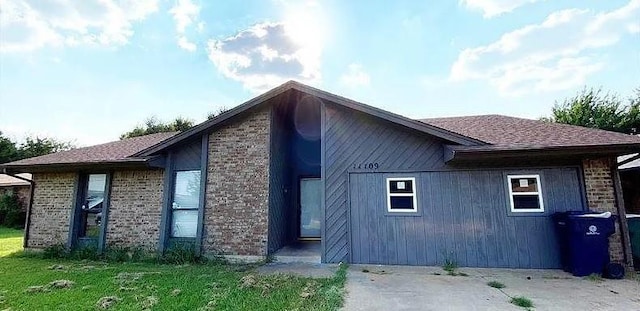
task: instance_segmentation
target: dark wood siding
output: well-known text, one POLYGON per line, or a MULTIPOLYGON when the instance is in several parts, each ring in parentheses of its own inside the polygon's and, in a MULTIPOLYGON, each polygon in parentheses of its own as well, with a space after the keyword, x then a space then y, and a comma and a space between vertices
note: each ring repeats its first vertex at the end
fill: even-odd
POLYGON ((324 262, 336 262, 348 260, 349 249, 348 228, 348 170, 352 169, 354 165, 365 163, 378 163, 378 170, 412 170, 440 168, 444 167, 443 154, 443 149, 441 141, 433 137, 378 118, 373 117, 331 104, 326 104, 325 139, 325 225, 323 238, 325 246, 324 255, 324 262))
POLYGON ((270 144, 269 194, 268 250, 271 254, 286 244, 287 240, 287 228, 288 204, 285 190, 289 189, 287 162, 289 157, 288 152, 288 137, 286 121, 282 105, 277 105, 272 108, 271 117, 270 144))
POLYGON ((585 208, 578 170, 574 168, 547 168, 543 169, 511 170, 485 170, 390 173, 349 173, 350 205, 350 236, 352 248, 351 260, 355 263, 422 265, 441 265, 447 260, 452 260, 462 266, 477 267, 544 268, 560 268, 560 263, 551 215, 556 212, 570 210, 581 210, 585 208), (509 212, 509 206, 506 174, 540 173, 545 212, 541 214, 515 215, 509 212), (418 197, 418 216, 393 216, 387 214, 385 181, 387 177, 416 177, 418 197))
POLYGON ((196 141, 180 146, 174 150, 174 168, 176 171, 189 170, 193 170, 200 169, 201 163, 201 141, 199 136, 196 141))

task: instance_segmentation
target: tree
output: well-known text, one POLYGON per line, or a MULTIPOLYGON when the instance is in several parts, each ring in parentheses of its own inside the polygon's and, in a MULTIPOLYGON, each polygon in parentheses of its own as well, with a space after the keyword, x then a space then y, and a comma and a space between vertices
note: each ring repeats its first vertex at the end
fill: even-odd
POLYGON ((58 141, 58 140, 51 138, 42 138, 37 136, 35 137, 27 137, 24 143, 22 143, 18 149, 21 158, 28 158, 48 154, 71 149, 75 147, 69 142, 58 141))
POLYGON ((53 138, 43 138, 36 136, 27 137, 23 143, 19 144, 6 137, 3 136, 0 130, 0 163, 4 163, 18 160, 57 152, 67 150, 74 148, 73 144, 69 142, 60 141, 53 138))
POLYGON ((634 90, 634 95, 629 99, 627 104, 615 94, 608 93, 603 93, 601 89, 585 88, 574 97, 566 99, 561 103, 556 103, 552 109, 552 117, 548 118, 542 118, 542 120, 587 127, 619 132, 631 134, 636 133, 640 130, 640 87, 634 90))
POLYGON ((20 159, 19 155, 18 150, 15 143, 8 138, 3 136, 3 134, 0 130, 0 163, 4 163, 14 161, 20 159))
POLYGON ((165 132, 184 131, 194 126, 194 122, 192 120, 181 117, 178 117, 171 122, 167 123, 164 123, 154 116, 145 119, 144 125, 138 125, 132 130, 121 135, 119 139, 124 139, 129 138, 151 134, 165 132))
POLYGON ((221 107, 220 107, 215 111, 209 112, 207 116, 207 120, 209 120, 213 119, 218 116, 230 110, 230 109, 224 106, 221 107))

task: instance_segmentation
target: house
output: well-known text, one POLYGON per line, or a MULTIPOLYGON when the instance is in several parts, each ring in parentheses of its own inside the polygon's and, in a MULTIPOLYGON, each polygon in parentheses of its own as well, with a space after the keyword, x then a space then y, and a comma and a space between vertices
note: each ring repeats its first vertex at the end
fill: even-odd
POLYGON ((17 196, 18 201, 22 207, 26 210, 30 197, 30 186, 31 174, 26 173, 17 174, 17 177, 12 176, 4 174, 0 174, 0 196, 7 195, 13 195, 17 196))
MULTIPOLYGON (((607 211, 624 216, 619 204, 621 191, 615 158, 619 155, 640 151, 640 137, 592 129, 496 115, 413 120, 292 81, 286 83, 189 130, 179 133, 155 134, 8 163, 0 166, 7 173, 31 172, 35 183, 33 204, 27 221, 26 246, 37 249, 61 242, 71 247, 92 244, 102 249, 108 245, 144 247, 162 252, 177 244, 192 244, 198 252, 250 259, 263 258, 301 240, 317 242, 322 263, 339 262, 414 265, 441 265, 446 259, 471 267, 559 268, 560 262, 551 214, 571 210, 607 211)), ((611 260, 632 266, 626 222, 619 222, 610 246, 611 260)))

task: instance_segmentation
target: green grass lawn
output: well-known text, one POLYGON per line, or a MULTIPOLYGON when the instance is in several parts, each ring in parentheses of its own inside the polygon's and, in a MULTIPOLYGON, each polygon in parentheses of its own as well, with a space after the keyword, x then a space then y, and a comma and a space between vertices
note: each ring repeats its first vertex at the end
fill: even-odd
POLYGON ((22 250, 23 240, 23 231, 15 229, 3 227, 0 227, 0 257, 4 257, 12 253, 18 252, 22 250))
POLYGON ((3 253, 19 253, 0 258, 0 310, 137 310, 336 310, 342 305, 345 273, 344 267, 332 278, 317 279, 280 275, 265 276, 256 273, 253 266, 214 264, 176 265, 162 265, 150 263, 118 263, 91 261, 42 259, 21 254, 21 232, 11 232, 6 229, 0 229, 0 243, 3 253), (7 240, 11 241, 13 248, 7 247, 7 240))

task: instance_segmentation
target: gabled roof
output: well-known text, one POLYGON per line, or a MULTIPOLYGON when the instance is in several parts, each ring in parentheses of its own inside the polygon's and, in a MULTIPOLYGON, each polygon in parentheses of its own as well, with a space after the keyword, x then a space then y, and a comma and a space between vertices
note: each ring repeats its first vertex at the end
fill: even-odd
POLYGON ((98 145, 74 149, 36 157, 25 159, 3 164, 0 164, 0 168, 15 170, 38 167, 49 166, 55 166, 62 167, 71 165, 75 166, 80 165, 103 164, 126 164, 145 163, 147 159, 143 157, 139 158, 131 157, 142 150, 159 143, 175 135, 178 132, 168 132, 166 133, 159 133, 130 138, 98 145))
POLYGON ((294 81, 289 81, 238 106, 210 120, 204 122, 165 141, 160 144, 151 147, 137 154, 138 155, 151 155, 189 139, 192 137, 212 130, 226 121, 246 111, 262 104, 266 103, 270 100, 291 90, 305 93, 326 101, 393 122, 451 142, 457 144, 469 146, 483 145, 486 144, 476 139, 459 134, 451 132, 445 129, 421 122, 377 108, 340 96, 294 81))
POLYGON ((31 174, 27 173, 23 173, 21 174, 15 174, 18 176, 24 179, 17 178, 9 175, 4 174, 0 174, 0 187, 21 186, 30 186, 30 183, 28 181, 24 180, 25 179, 31 180, 32 176, 31 174))
POLYGON ((550 155, 566 157, 611 156, 640 151, 640 137, 631 135, 577 126, 498 115, 473 116, 421 119, 422 122, 482 141, 489 145, 479 146, 447 146, 447 153, 445 157, 447 161, 476 161, 482 158, 518 158, 526 155, 531 157, 546 156, 550 155))
POLYGON ((419 121, 435 126, 494 145, 494 147, 510 147, 514 148, 531 147, 558 147, 581 146, 596 146, 634 144, 640 144, 640 137, 614 132, 577 126, 499 115, 480 115, 478 116, 469 116, 423 119, 419 121))

